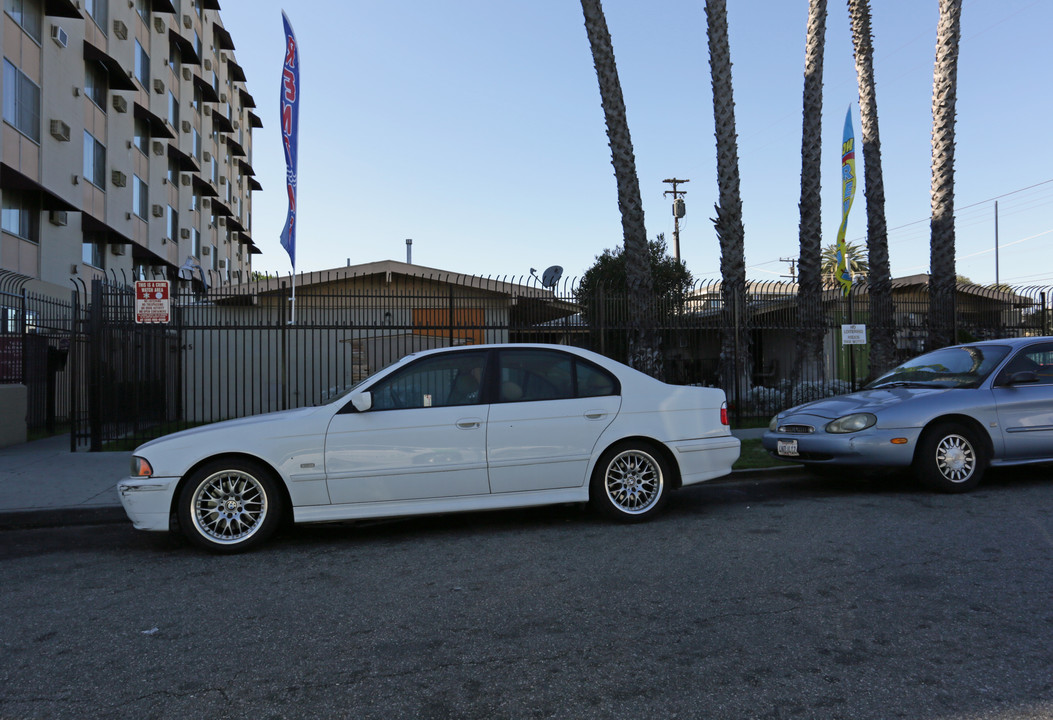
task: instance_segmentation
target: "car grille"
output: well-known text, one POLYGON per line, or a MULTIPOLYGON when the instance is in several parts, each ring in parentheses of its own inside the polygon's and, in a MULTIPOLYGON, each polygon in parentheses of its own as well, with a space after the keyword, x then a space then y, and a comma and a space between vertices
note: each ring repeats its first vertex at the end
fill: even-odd
POLYGON ((782 433, 793 434, 810 434, 815 432, 815 428, 813 426, 800 424, 794 424, 790 425, 778 426, 778 431, 782 433))

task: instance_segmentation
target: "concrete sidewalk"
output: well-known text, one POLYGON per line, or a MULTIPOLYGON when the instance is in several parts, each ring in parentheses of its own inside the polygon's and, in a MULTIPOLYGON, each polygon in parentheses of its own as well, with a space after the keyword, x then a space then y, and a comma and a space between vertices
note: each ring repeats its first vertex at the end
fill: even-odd
MULTIPOLYGON (((0 449, 0 529, 65 526, 127 521, 115 488, 117 482, 130 473, 131 452, 70 453, 70 435, 62 435, 0 449)), ((764 429, 734 430, 741 439, 760 437, 764 429)), ((736 471, 735 477, 757 476, 758 471, 736 471)))

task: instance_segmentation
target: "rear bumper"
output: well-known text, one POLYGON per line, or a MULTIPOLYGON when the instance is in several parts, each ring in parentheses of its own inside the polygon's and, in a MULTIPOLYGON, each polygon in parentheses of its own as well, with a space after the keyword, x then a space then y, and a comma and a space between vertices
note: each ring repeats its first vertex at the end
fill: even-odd
POLYGON ((740 440, 732 435, 722 437, 687 440, 670 443, 674 450, 680 468, 681 484, 685 486, 724 476, 731 473, 732 466, 739 458, 741 447, 740 440))

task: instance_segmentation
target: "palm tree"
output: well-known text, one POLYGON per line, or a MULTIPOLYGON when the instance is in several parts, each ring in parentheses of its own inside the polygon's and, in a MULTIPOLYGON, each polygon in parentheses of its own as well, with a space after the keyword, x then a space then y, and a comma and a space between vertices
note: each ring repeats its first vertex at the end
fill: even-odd
POLYGON ((870 311, 868 333, 870 340, 870 375, 874 376, 894 365, 895 334, 884 193, 873 59, 873 49, 869 0, 847 0, 852 29, 855 61, 858 76, 867 222, 867 242, 869 254, 869 269, 868 276, 870 311))
POLYGON ((803 102, 802 155, 799 239, 800 248, 797 305, 801 331, 797 337, 797 373, 807 370, 809 376, 824 377, 824 319, 821 303, 822 286, 821 255, 821 155, 823 64, 827 7, 827 0, 810 0, 807 28, 803 102))
POLYGON ((706 0, 707 29, 712 81, 717 158, 718 202, 715 206, 716 216, 713 220, 718 238, 721 252, 722 297, 726 314, 721 350, 721 379, 726 392, 737 395, 741 385, 748 377, 749 337, 745 323, 746 296, 744 240, 731 65, 725 0, 706 0))
MULTIPOLYGON (((856 277, 869 273, 869 264, 861 248, 857 243, 845 242, 845 248, 846 264, 850 272, 856 277)), ((821 275, 832 287, 837 281, 837 246, 834 242, 824 247, 821 254, 821 275)))
POLYGON ((928 345, 932 349, 954 343, 955 301, 956 290, 954 206, 954 156, 956 91, 962 0, 940 0, 934 75, 932 150, 930 271, 929 292, 930 299, 928 345))
POLYGON ((654 377, 661 378, 663 366, 659 352, 659 338, 657 333, 646 229, 634 154, 611 40, 600 0, 580 0, 596 69, 617 185, 618 201, 622 222, 628 296, 633 327, 630 334, 628 365, 654 377))

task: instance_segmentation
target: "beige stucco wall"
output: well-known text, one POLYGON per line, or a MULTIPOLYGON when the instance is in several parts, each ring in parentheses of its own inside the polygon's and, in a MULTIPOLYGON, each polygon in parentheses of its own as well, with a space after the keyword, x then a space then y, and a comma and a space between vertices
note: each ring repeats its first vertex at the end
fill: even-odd
POLYGON ((23 385, 0 385, 0 448, 26 442, 27 388, 23 385))

